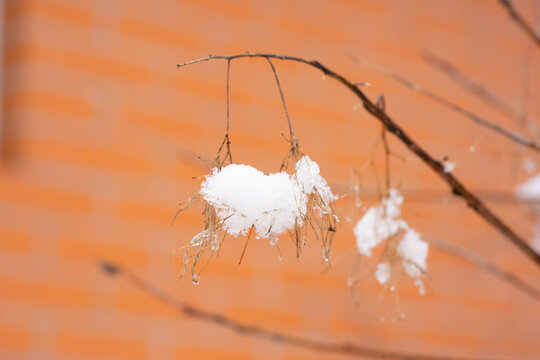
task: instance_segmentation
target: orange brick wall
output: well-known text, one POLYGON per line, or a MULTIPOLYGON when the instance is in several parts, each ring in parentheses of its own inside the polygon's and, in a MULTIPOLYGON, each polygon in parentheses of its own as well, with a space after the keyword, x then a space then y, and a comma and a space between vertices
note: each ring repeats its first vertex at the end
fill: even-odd
MULTIPOLYGON (((237 265, 244 241, 231 241, 205 271, 197 287, 187 278, 177 279, 181 267, 173 253, 203 227, 197 208, 182 214, 174 227, 170 223, 179 203, 196 192, 201 181, 194 179, 208 172, 206 159, 214 156, 225 130, 225 62, 209 62, 177 70, 174 64, 203 56, 247 51, 265 51, 316 58, 350 78, 373 84, 364 90, 372 99, 384 92, 389 113, 436 158, 447 156, 458 164, 454 173, 483 195, 488 191, 508 193, 528 176, 521 167, 522 160, 537 155, 479 127, 349 58, 350 54, 390 68, 512 130, 521 131, 515 120, 502 116, 425 63, 421 55, 426 49, 448 60, 534 117, 540 118, 540 52, 494 0, 425 1, 323 1, 113 0, 6 0, 4 34, 2 161, 0 165, 0 359, 306 359, 343 358, 242 337, 217 327, 183 317, 123 283, 103 276, 95 263, 103 257, 125 265, 180 298, 210 310, 229 314, 240 320, 318 339, 345 341, 403 351, 478 356, 499 356, 534 359, 540 355, 540 304, 510 286, 449 255, 433 250, 429 256, 428 296, 419 296, 409 280, 402 278, 398 291, 400 306, 406 315, 405 321, 379 321, 394 316, 399 310, 381 297, 381 287, 370 278, 360 283, 356 307, 345 280, 353 267, 354 242, 351 223, 343 222, 335 240, 333 268, 325 272, 316 243, 297 262, 291 242, 282 238, 283 262, 265 240, 251 241, 241 267, 237 265), (522 94, 524 61, 530 60, 528 101, 522 94), (468 152, 474 143, 479 150, 468 152)), ((358 101, 339 85, 306 66, 275 61, 295 130, 305 151, 321 165, 323 174, 340 194, 348 191, 352 169, 359 169, 369 161, 381 126, 356 105, 358 101)), ((390 146, 406 158, 404 172, 399 161, 392 162, 393 181, 403 180, 406 218, 420 233, 474 249, 539 288, 538 271, 525 257, 455 198, 425 166, 392 137, 390 146)), ((272 74, 264 60, 238 60, 231 64, 231 135, 234 160, 276 172, 288 148, 280 133, 286 132, 286 122, 272 74)), ((487 200, 521 235, 531 237, 533 220, 527 206, 487 200)), ((534 17, 534 1, 514 1, 530 23, 534 17)), ((345 199, 338 204, 343 219, 362 215, 345 199)), ((375 189, 374 176, 367 170, 364 189, 375 189)), ((374 159, 382 175, 381 147, 374 159)), ((369 205, 374 199, 372 190, 365 200, 369 205)))

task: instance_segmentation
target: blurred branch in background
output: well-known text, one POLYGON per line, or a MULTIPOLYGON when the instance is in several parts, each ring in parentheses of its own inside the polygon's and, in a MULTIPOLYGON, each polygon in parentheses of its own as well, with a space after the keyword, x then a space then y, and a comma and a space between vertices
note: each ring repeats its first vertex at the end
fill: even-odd
POLYGON ((508 283, 515 288, 536 300, 540 302, 540 291, 524 282, 513 274, 496 266, 480 255, 472 251, 465 248, 462 248, 437 238, 431 237, 426 237, 432 246, 438 250, 459 258, 471 264, 481 270, 485 271, 491 275, 496 277, 508 283))
POLYGON ((184 315, 193 319, 213 324, 231 330, 239 335, 253 337, 280 344, 294 346, 322 352, 336 353, 354 356, 381 359, 408 360, 466 360, 471 358, 439 355, 410 354, 369 347, 360 346, 348 343, 339 343, 313 340, 294 335, 289 335, 254 325, 245 324, 225 315, 201 309, 181 300, 177 299, 148 282, 129 269, 103 260, 100 265, 104 273, 111 277, 121 277, 136 289, 184 315))
POLYGON ((350 56, 354 61, 367 66, 390 77, 405 86, 456 112, 470 119, 476 123, 498 133, 503 136, 519 144, 540 152, 540 145, 533 141, 525 138, 521 135, 517 134, 505 129, 498 125, 485 119, 458 105, 450 101, 445 99, 420 85, 412 82, 400 75, 383 67, 373 64, 365 60, 350 56))
POLYGON ((540 46, 540 37, 530 25, 526 23, 522 16, 517 12, 511 0, 499 0, 499 3, 506 9, 508 13, 511 17, 536 44, 538 46, 540 46))
POLYGON ((424 60, 430 65, 450 78, 472 94, 476 96, 492 107, 498 110, 502 113, 512 118, 518 117, 522 112, 507 102, 502 98, 486 87, 470 78, 448 61, 428 51, 423 54, 424 60))
MULTIPOLYGON (((458 199, 449 195, 447 190, 440 188, 402 187, 398 191, 405 197, 409 203, 416 203, 447 204, 458 201, 458 199)), ((525 199, 517 198, 514 193, 504 191, 483 189, 475 189, 474 192, 486 202, 502 205, 521 206, 532 207, 540 204, 540 198, 530 198, 525 199)), ((363 185, 359 190, 364 201, 380 201, 380 189, 375 186, 367 186, 363 185)), ((341 198, 349 197, 354 195, 354 191, 350 191, 352 186, 344 183, 330 183, 333 189, 336 189, 341 198)))
POLYGON ((530 63, 532 52, 526 52, 522 73, 522 93, 522 105, 518 107, 513 106, 500 96, 478 82, 470 78, 450 62, 428 51, 424 53, 423 57, 425 62, 444 74, 457 83, 464 89, 480 99, 488 105, 510 118, 517 120, 519 124, 526 127, 533 138, 538 138, 538 129, 535 121, 526 115, 525 109, 529 91, 529 81, 530 63))
POLYGON ((449 171, 446 171, 443 163, 433 157, 405 132, 386 112, 382 110, 366 96, 362 90, 354 83, 317 61, 294 56, 252 52, 230 55, 212 55, 176 65, 178 68, 197 63, 220 59, 229 61, 241 58, 271 58, 302 63, 317 69, 340 83, 356 95, 361 101, 365 110, 378 120, 387 130, 395 136, 412 152, 430 168, 444 181, 449 185, 453 194, 462 197, 469 207, 516 246, 535 263, 540 267, 540 255, 521 237, 487 207, 476 194, 472 193, 468 188, 449 171))

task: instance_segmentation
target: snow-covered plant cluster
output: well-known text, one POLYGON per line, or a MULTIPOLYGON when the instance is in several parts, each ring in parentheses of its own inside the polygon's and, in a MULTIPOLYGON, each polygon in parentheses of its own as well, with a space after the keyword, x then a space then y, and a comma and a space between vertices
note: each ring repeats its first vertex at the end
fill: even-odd
POLYGON ((314 235, 322 241, 324 261, 329 261, 330 247, 338 219, 333 210, 333 204, 337 197, 332 192, 326 181, 320 174, 319 165, 307 156, 299 156, 292 174, 283 171, 267 175, 249 165, 232 164, 219 168, 214 168, 201 184, 201 189, 197 195, 189 201, 186 207, 198 200, 203 199, 205 206, 205 229, 192 238, 184 257, 184 272, 190 267, 194 282, 198 281, 199 271, 195 269, 205 253, 210 250, 210 256, 220 248, 227 234, 234 237, 246 234, 248 242, 250 237, 269 239, 271 245, 275 245, 282 234, 288 233, 296 240, 298 257, 302 246, 307 243, 307 233, 309 228, 313 229, 314 235))
MULTIPOLYGON (((401 206, 403 202, 403 198, 396 189, 390 189, 388 196, 378 205, 369 208, 358 222, 354 228, 358 254, 366 256, 372 256, 372 250, 385 241, 384 256, 385 260, 377 265, 375 276, 379 283, 384 284, 394 283, 396 265, 401 264, 406 274, 413 279, 415 284, 419 289, 420 294, 425 294, 425 289, 421 277, 425 274, 427 267, 428 244, 422 240, 419 234, 413 229, 408 224, 401 216, 401 206)), ((392 284, 391 289, 395 289, 392 284)))

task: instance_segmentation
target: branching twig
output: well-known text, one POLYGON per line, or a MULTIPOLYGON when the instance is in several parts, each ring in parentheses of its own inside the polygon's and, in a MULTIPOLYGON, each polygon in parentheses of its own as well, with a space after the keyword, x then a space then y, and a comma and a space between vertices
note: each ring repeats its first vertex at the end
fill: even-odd
POLYGON ((463 248, 457 246, 439 239, 430 237, 424 237, 437 249, 446 253, 450 254, 470 263, 480 269, 508 283, 527 295, 540 302, 540 291, 526 283, 513 274, 496 266, 480 255, 470 250, 463 248))
POLYGON ((499 3, 506 9, 508 13, 511 17, 525 32, 536 44, 538 46, 540 46, 540 37, 530 25, 526 23, 526 22, 520 14, 518 14, 513 4, 510 0, 499 0, 499 3))
POLYGON ((258 326, 246 324, 225 315, 201 309, 181 300, 175 298, 143 279, 127 268, 105 261, 100 264, 103 271, 110 276, 119 276, 143 293, 186 316, 197 320, 213 324, 231 330, 239 335, 252 337, 265 340, 284 345, 289 345, 319 351, 343 354, 360 357, 369 357, 379 359, 416 360, 465 360, 470 358, 439 355, 410 354, 356 345, 348 343, 339 343, 313 340, 294 335, 290 335, 258 326))
POLYGON ((177 65, 178 67, 215 59, 223 59, 230 60, 238 58, 273 58, 303 63, 313 67, 321 71, 326 75, 338 81, 352 92, 361 100, 366 111, 376 118, 412 152, 418 157, 447 183, 452 190, 452 193, 463 198, 470 207, 487 222, 496 229, 515 245, 538 265, 540 265, 540 254, 536 253, 528 244, 528 243, 510 228, 483 203, 476 195, 471 192, 453 175, 444 171, 444 165, 430 155, 415 141, 385 112, 380 109, 360 90, 358 86, 341 75, 331 70, 327 67, 316 60, 308 60, 303 58, 291 56, 260 53, 250 53, 245 53, 227 56, 217 56, 211 55, 207 57, 177 65))
POLYGON ((519 144, 540 152, 540 145, 533 141, 527 139, 520 135, 505 129, 500 126, 482 118, 462 107, 445 99, 429 90, 416 83, 411 82, 400 75, 380 66, 369 63, 366 60, 353 58, 353 60, 357 61, 374 69, 388 76, 409 88, 450 109, 470 119, 476 123, 496 132, 505 137, 519 144))

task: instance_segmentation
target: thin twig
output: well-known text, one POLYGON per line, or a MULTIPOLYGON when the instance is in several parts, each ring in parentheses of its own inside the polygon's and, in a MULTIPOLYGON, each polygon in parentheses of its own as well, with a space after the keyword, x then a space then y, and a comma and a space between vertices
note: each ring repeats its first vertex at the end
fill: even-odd
POLYGON ((346 343, 339 343, 323 341, 319 341, 288 334, 254 325, 249 325, 225 315, 201 309, 186 302, 175 298, 137 275, 127 268, 109 262, 103 261, 100 265, 104 273, 111 277, 116 276, 122 277, 130 285, 154 299, 188 317, 228 329, 239 335, 263 339, 274 343, 293 346, 318 351, 343 354, 360 357, 369 357, 379 359, 416 360, 465 360, 470 358, 440 355, 411 354, 346 343))
POLYGON ((230 59, 227 63, 227 68, 226 89, 226 130, 227 146, 227 150, 229 157, 230 163, 233 163, 232 154, 230 148, 230 137, 229 133, 230 129, 230 117, 229 113, 230 105, 230 99, 229 101, 230 93, 229 87, 230 77, 230 63, 231 65, 230 59))
POLYGON ((513 4, 510 0, 499 0, 499 2, 507 11, 509 15, 525 32, 536 44, 538 46, 540 46, 540 36, 535 31, 524 19, 516 10, 513 4))
MULTIPOLYGON (((382 124, 381 135, 385 153, 385 189, 386 193, 385 195, 389 194, 391 184, 390 171, 390 156, 391 152, 389 146, 386 136, 386 127, 382 124)), ((377 101, 377 105, 384 113, 386 110, 386 103, 384 95, 380 95, 377 101)))
POLYGON ((241 264, 245 253, 247 249, 248 244, 252 234, 253 228, 254 230, 254 225, 251 226, 246 239, 245 245, 241 254, 241 256, 239 260, 239 265, 241 264))
POLYGON ((427 240, 437 249, 466 261, 478 268, 508 283, 522 292, 540 302, 540 290, 537 289, 527 284, 512 273, 502 269, 490 262, 479 254, 465 248, 462 248, 437 238, 426 237, 427 240))
POLYGON ((269 56, 266 57, 266 58, 270 66, 274 75, 280 95, 286 116, 289 128, 291 146, 294 147, 297 143, 297 139, 294 133, 288 110, 278 76, 274 66, 269 56))
POLYGON ((540 266, 540 254, 533 250, 525 240, 516 233, 496 215, 474 194, 470 191, 450 172, 448 173, 444 171, 444 165, 430 155, 415 141, 385 112, 381 110, 360 90, 358 86, 341 75, 331 70, 327 67, 316 60, 308 60, 303 58, 291 56, 260 53, 251 53, 250 52, 226 56, 217 56, 211 55, 207 57, 176 65, 180 67, 187 65, 215 59, 258 58, 273 58, 303 63, 313 67, 321 71, 326 75, 334 79, 343 85, 356 95, 362 102, 365 110, 385 125, 386 129, 397 137, 403 144, 446 182, 450 187, 454 195, 462 197, 466 202, 468 206, 515 245, 534 262, 540 266))
POLYGON ((456 104, 449 101, 416 83, 410 81, 398 74, 380 66, 372 64, 362 59, 353 58, 353 60, 357 61, 392 78, 407 87, 452 110, 468 118, 478 124, 498 133, 503 136, 519 144, 540 152, 540 145, 533 141, 525 138, 522 136, 505 129, 498 125, 484 119, 459 105, 456 104))
POLYGON ((229 59, 227 62, 227 67, 226 86, 226 121, 227 119, 226 128, 226 133, 229 134, 229 109, 230 105, 229 96, 229 92, 230 86, 229 88, 230 70, 230 66, 231 62, 229 59))
POLYGON ((390 164, 390 150, 388 142, 386 136, 386 129, 383 124, 381 131, 381 135, 384 147, 385 153, 385 188, 386 194, 389 194, 390 189, 391 185, 390 164))
MULTIPOLYGON (((227 152, 225 157, 223 160, 223 164, 226 160, 228 156, 231 164, 233 163, 232 154, 230 148, 230 135, 229 137, 230 122, 229 109, 230 105, 229 94, 229 90, 230 68, 231 60, 227 61, 226 84, 226 132, 222 143, 218 151, 218 158, 225 144, 227 148, 227 152)), ((221 166, 221 163, 217 165, 221 166)))

